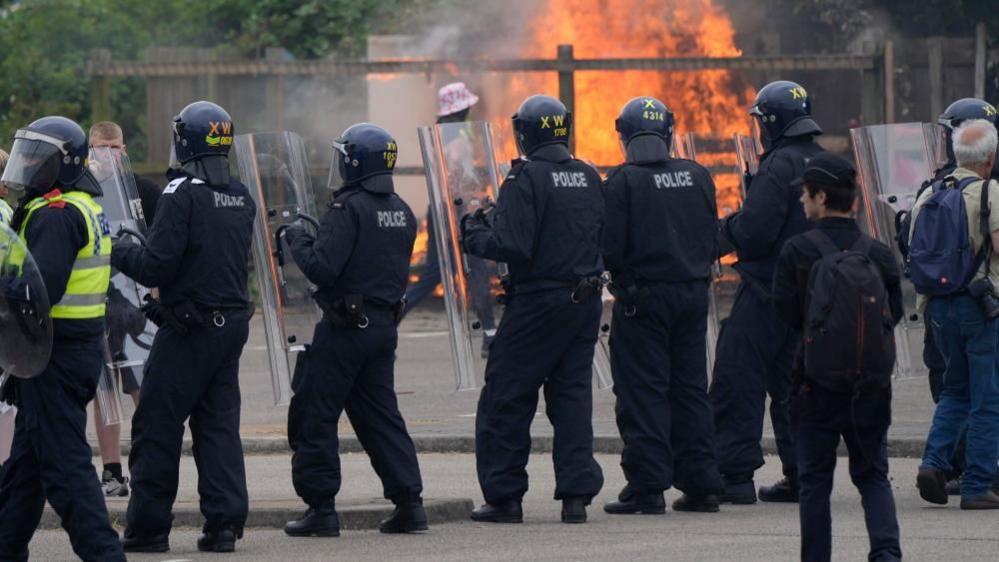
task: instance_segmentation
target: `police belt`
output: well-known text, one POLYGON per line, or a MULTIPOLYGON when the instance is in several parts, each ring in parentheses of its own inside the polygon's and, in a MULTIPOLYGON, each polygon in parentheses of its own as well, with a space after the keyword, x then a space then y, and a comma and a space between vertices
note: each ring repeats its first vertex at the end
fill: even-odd
POLYGON ((165 305, 154 299, 146 298, 146 304, 142 308, 148 318, 158 326, 168 325, 180 335, 187 335, 193 329, 205 327, 212 327, 220 328, 224 326, 230 321, 248 320, 253 313, 253 305, 241 306, 207 306, 187 300, 174 305, 165 305))
POLYGON ((517 296, 552 291, 569 291, 571 303, 579 303, 601 293, 603 286, 603 282, 600 276, 592 276, 582 278, 575 282, 543 279, 520 283, 514 283, 508 291, 510 295, 517 296))
POLYGON ((323 321, 327 321, 337 327, 366 329, 370 325, 380 326, 397 325, 401 319, 405 306, 404 300, 391 306, 362 296, 364 295, 346 295, 329 301, 317 296, 313 296, 323 312, 323 321))

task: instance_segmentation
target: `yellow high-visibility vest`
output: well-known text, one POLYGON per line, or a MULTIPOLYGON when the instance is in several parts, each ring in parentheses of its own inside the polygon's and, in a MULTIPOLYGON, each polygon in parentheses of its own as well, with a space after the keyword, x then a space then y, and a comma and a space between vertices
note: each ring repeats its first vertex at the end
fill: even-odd
POLYGON ((86 245, 79 250, 64 294, 60 301, 51 307, 51 317, 58 319, 73 319, 77 320, 103 318, 106 312, 107 295, 110 281, 110 265, 111 243, 110 233, 101 207, 89 194, 76 191, 65 193, 55 190, 28 203, 26 216, 22 224, 20 234, 22 238, 34 212, 43 207, 55 205, 71 205, 78 209, 84 218, 87 226, 88 237, 86 245))

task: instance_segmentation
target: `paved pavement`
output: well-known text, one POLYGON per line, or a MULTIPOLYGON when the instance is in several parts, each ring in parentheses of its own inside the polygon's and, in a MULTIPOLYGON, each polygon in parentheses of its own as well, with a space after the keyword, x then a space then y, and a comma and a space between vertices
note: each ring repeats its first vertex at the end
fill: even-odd
MULTIPOLYGON (((662 516, 607 516, 598 507, 613 498, 624 482, 616 456, 598 455, 607 480, 603 491, 593 504, 588 525, 567 526, 559 523, 559 504, 552 500, 554 485, 550 457, 535 454, 530 461, 531 489, 525 499, 525 524, 508 526, 479 524, 467 520, 431 526, 431 532, 418 536, 385 536, 373 531, 346 531, 336 539, 291 539, 278 530, 250 529, 228 560, 264 561, 277 560, 391 560, 444 561, 485 560, 507 561, 536 560, 568 561, 583 560, 759 561, 796 560, 799 538, 796 506, 785 504, 758 504, 754 506, 723 506, 721 514, 668 513, 662 516)), ((961 511, 954 505, 943 507, 930 506, 920 500, 914 487, 915 459, 892 459, 891 468, 901 524, 903 550, 906 560, 959 562, 999 560, 999 513, 961 511)), ((849 481, 845 462, 840 462, 832 500, 835 560, 865 560, 868 545, 859 498, 849 481)), ((474 458, 467 454, 421 454, 427 498, 474 498, 481 501, 474 474, 474 458)), ((248 457, 253 502, 293 497, 288 474, 289 458, 281 454, 248 457)), ((345 454, 342 502, 358 502, 380 497, 382 489, 363 455, 345 454)), ((199 530, 180 527, 171 536, 172 552, 160 555, 133 555, 130 560, 220 560, 223 556, 199 554, 193 546, 199 530)), ((65 534, 60 530, 38 531, 31 545, 32 559, 57 561, 74 559, 65 534)), ((184 459, 181 498, 192 499, 196 483, 189 459, 184 459)), ((756 483, 768 483, 779 477, 779 462, 770 456, 756 483)))
MULTIPOLYGON (((396 388, 402 412, 413 437, 472 437, 475 416, 478 391, 456 392, 449 343, 443 311, 439 300, 416 309, 402 324, 396 371, 396 388)), ((242 420, 242 434, 246 437, 281 437, 286 434, 287 406, 274 406, 262 326, 259 313, 251 325, 251 335, 241 363, 241 385, 243 397, 242 420)), ((932 418, 933 408, 925 378, 896 381, 894 407, 894 423, 890 431, 890 438, 898 440, 923 440, 932 418)), ((611 390, 594 390, 594 435, 605 438, 618 438, 614 417, 614 396, 611 390)), ((532 431, 537 436, 551 436, 551 427, 544 415, 543 397, 538 409, 539 423, 534 424, 532 431)), ((123 425, 123 437, 127 440, 132 407, 126 399, 126 421, 123 425)), ((340 426, 343 435, 352 435, 352 429, 344 416, 340 426)), ((773 435, 767 420, 764 435, 773 435)))
MULTIPOLYGON (((669 513, 661 517, 609 517, 594 507, 589 525, 570 527, 558 523, 559 505, 551 500, 554 484, 549 456, 531 456, 532 488, 525 501, 527 523, 519 526, 499 527, 463 521, 436 525, 429 534, 415 537, 387 537, 371 531, 349 531, 337 540, 293 540, 274 530, 255 528, 239 546, 241 560, 393 559, 422 560, 591 560, 648 558, 678 560, 794 560, 798 553, 797 509, 784 504, 726 508, 718 515, 669 513)), ((473 432, 477 392, 456 392, 444 317, 439 302, 413 312, 402 325, 396 375, 396 387, 402 411, 419 448, 428 499, 448 506, 448 510, 467 511, 470 499, 480 503, 472 454, 439 454, 443 451, 467 451, 473 432)), ((270 512, 258 517, 260 525, 274 525, 300 509, 291 487, 289 456, 284 451, 287 407, 273 405, 260 316, 252 323, 251 338, 242 360, 243 419, 241 428, 248 450, 278 454, 248 456, 251 503, 270 512)), ((955 508, 932 508, 920 501, 913 485, 917 461, 906 458, 891 461, 903 530, 903 546, 907 560, 999 560, 999 514, 961 512, 955 508)), ((917 456, 934 411, 925 379, 896 381, 893 425, 890 434, 897 455, 917 456)), ((833 500, 836 560, 860 560, 866 556, 867 542, 859 500, 841 463, 833 500)), ((345 418, 341 421, 344 454, 344 488, 338 501, 343 506, 368 506, 385 513, 380 487, 345 418)), ((200 519, 196 509, 193 461, 184 457, 178 523, 185 525, 173 533, 174 552, 164 556, 132 557, 138 560, 177 560, 217 558, 200 556, 193 548, 200 519)), ((618 450, 612 391, 595 391, 593 419, 598 448, 610 452, 618 450)), ((66 537, 60 530, 40 530, 32 546, 34 558, 48 560, 73 559, 66 537)), ((623 483, 616 455, 598 455, 608 481, 596 504, 612 499, 623 483)), ((532 431, 542 451, 550 441, 551 430, 541 403, 532 431)), ((769 457, 757 483, 770 482, 780 477, 775 458, 769 457)), ((123 435, 127 441, 131 408, 127 403, 123 435)), ((125 502, 112 499, 112 512, 120 514, 125 502)), ((455 519, 453 511, 441 519, 455 519)), ((768 422, 764 433, 771 436, 768 422)))

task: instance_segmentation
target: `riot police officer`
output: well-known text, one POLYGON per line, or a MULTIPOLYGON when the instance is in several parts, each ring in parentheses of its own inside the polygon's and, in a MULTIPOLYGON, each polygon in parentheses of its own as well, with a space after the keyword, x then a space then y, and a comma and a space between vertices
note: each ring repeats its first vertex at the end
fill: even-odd
POLYGON ((10 456, 0 472, 0 560, 28 560, 28 545, 40 520, 46 500, 61 518, 75 553, 84 560, 125 560, 118 536, 110 524, 100 484, 91 461, 91 451, 86 439, 86 405, 94 396, 103 365, 105 300, 109 284, 111 241, 102 208, 92 199, 102 191, 87 167, 87 136, 78 124, 61 116, 44 117, 17 131, 8 165, 0 181, 13 191, 24 192, 11 223, 33 255, 48 292, 54 336, 52 354, 46 369, 34 379, 11 379, 19 406, 10 456))
POLYGON ((593 457, 591 367, 601 312, 602 234, 604 223, 604 204, 599 175, 590 166, 573 158, 568 149, 571 116, 557 99, 538 94, 526 99, 513 117, 513 128, 523 159, 515 160, 499 192, 496 209, 488 213, 481 209, 462 218, 464 250, 475 256, 509 264, 508 302, 489 355, 476 418, 476 459, 478 476, 486 504, 472 513, 473 520, 495 522, 522 522, 521 500, 528 488, 526 466, 531 447, 529 430, 537 408, 539 386, 545 388, 546 412, 554 428, 555 500, 563 500, 562 522, 585 523, 587 506, 603 485, 603 473, 593 457))
POLYGON ((604 506, 606 513, 664 513, 663 491, 674 485, 686 494, 672 505, 676 511, 718 511, 718 494, 724 490, 714 454, 712 408, 707 396, 706 347, 710 271, 717 254, 717 214, 714 182, 706 169, 694 161, 671 158, 674 116, 665 104, 653 97, 637 97, 625 104, 615 126, 625 150, 626 162, 610 171, 604 184, 607 206, 604 256, 615 298, 610 344, 618 427, 624 442, 621 464, 628 482, 617 501, 604 506))
POLYGON ((397 506, 391 517, 381 523, 380 530, 386 534, 425 531, 429 525, 422 504, 422 481, 414 446, 399 410, 393 386, 397 327, 401 315, 417 224, 410 207, 394 192, 393 173, 398 151, 396 141, 382 128, 362 122, 349 128, 335 142, 332 162, 334 197, 314 237, 299 223, 286 229, 285 238, 300 269, 318 288, 315 298, 325 314, 316 327, 311 346, 299 355, 292 384, 294 395, 289 408, 288 437, 293 451, 292 476, 296 492, 309 506, 303 517, 284 526, 290 536, 339 536, 339 522, 334 506, 341 482, 337 432, 339 419, 344 409, 384 486, 384 496, 397 506))
POLYGON ((775 314, 771 291, 776 261, 786 239, 810 228, 799 200, 801 189, 790 184, 804 172, 806 160, 822 150, 813 140, 822 131, 811 115, 811 104, 805 89, 795 82, 777 81, 766 85, 758 93, 750 112, 758 127, 764 149, 757 174, 752 178, 742 209, 724 220, 720 227, 721 245, 735 249, 738 259, 736 266, 741 278, 730 317, 725 321, 719 336, 716 361, 709 394, 714 408, 718 462, 727 487, 721 501, 744 504, 755 503, 757 497, 753 479, 754 471, 763 465, 761 439, 766 394, 771 398, 770 413, 784 476, 776 485, 759 489, 762 501, 797 501, 796 455, 790 423, 791 371, 799 340, 790 327, 775 314))
POLYGON ((132 448, 129 461, 134 491, 128 507, 124 546, 130 552, 165 552, 168 548, 185 420, 190 419, 194 456, 199 472, 199 495, 206 522, 197 546, 202 551, 231 552, 241 534, 248 510, 245 470, 239 430, 240 411, 239 360, 248 335, 250 313, 247 287, 249 254, 256 208, 246 187, 229 176, 228 152, 233 140, 233 121, 225 110, 212 102, 200 101, 187 105, 173 121, 172 179, 162 192, 146 246, 121 242, 112 253, 112 265, 142 285, 159 288, 160 300, 147 307, 148 316, 159 325, 145 368, 140 401, 132 421, 132 448))

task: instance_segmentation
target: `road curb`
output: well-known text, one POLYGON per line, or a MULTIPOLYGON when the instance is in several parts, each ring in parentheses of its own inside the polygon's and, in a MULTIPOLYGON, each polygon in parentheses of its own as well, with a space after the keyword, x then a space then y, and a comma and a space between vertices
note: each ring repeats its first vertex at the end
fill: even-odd
MULTIPOLYGON (((246 528, 283 528, 286 523, 301 516, 306 507, 299 500, 262 500, 251 502, 246 528)), ((386 500, 373 500, 369 503, 337 506, 341 530, 367 530, 376 529, 381 521, 389 516, 395 506, 386 500)), ((424 506, 431 525, 466 520, 474 507, 473 500, 465 498, 453 499, 424 499, 424 506)), ((174 516, 173 527, 201 528, 205 522, 196 501, 177 501, 172 512, 174 516)), ((113 523, 123 529, 125 525, 126 499, 108 501, 109 515, 113 523)), ((45 529, 57 529, 61 527, 60 518, 47 505, 39 527, 45 529)))
MULTIPOLYGON (((474 436, 460 436, 436 435, 434 436, 414 436, 413 440, 418 453, 475 453, 474 436)), ((291 450, 285 437, 244 437, 242 441, 245 455, 290 454, 291 450)), ((904 438, 888 438, 888 456, 894 458, 921 458, 925 445, 924 439, 904 438)), ((604 454, 621 454, 623 444, 618 436, 595 436, 594 441, 594 452, 604 454)), ((363 452, 363 448, 355 436, 344 436, 339 439, 340 453, 356 453, 363 452)), ((540 436, 532 438, 532 453, 550 453, 553 449, 553 438, 549 436, 540 436)), ((763 452, 768 455, 777 453, 775 441, 772 437, 765 437, 762 442, 763 452)), ((185 440, 183 450, 185 455, 191 455, 191 441, 185 440)), ((128 443, 122 442, 122 453, 126 456, 131 448, 128 443)), ((838 456, 846 456, 846 447, 841 444, 838 456)), ((99 455, 96 444, 92 444, 93 455, 99 455)))

